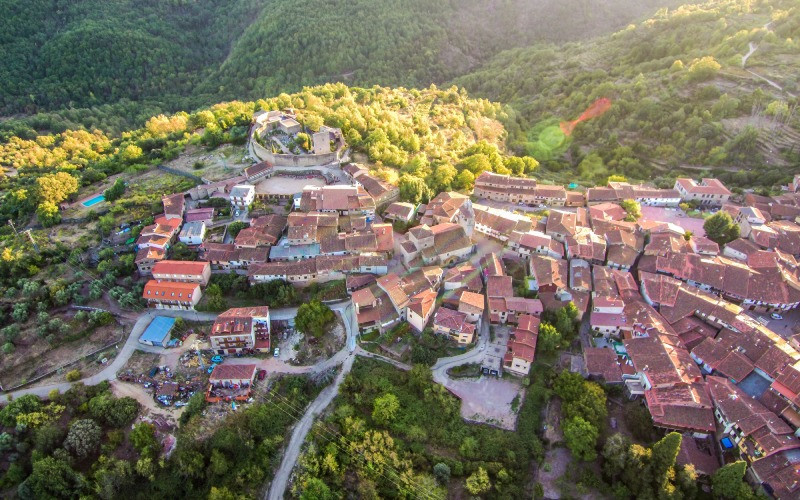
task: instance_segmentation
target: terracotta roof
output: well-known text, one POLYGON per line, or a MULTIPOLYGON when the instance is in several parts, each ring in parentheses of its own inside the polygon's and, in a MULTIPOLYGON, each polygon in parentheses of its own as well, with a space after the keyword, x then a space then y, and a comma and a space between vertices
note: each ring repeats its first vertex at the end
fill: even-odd
POLYGON ((566 236, 575 234, 576 230, 577 221, 575 213, 555 210, 551 210, 548 216, 546 230, 547 234, 551 234, 554 233, 566 236))
POLYGON ((190 283, 167 281, 149 280, 144 287, 142 297, 149 300, 191 301, 194 294, 199 293, 200 289, 199 285, 195 283, 190 283))
POLYGON ((215 209, 212 207, 205 208, 191 209, 186 211, 184 217, 186 222, 207 221, 209 222, 213 220, 214 213, 215 209))
POLYGON ((719 459, 713 455, 713 448, 711 453, 700 449, 697 444, 696 440, 688 436, 684 436, 681 442, 681 446, 676 460, 677 464, 684 466, 692 464, 698 474, 706 476, 711 476, 716 470, 720 468, 719 459))
POLYGON ((204 261, 197 262, 193 261, 163 260, 156 263, 152 270, 154 276, 159 274, 178 275, 202 276, 206 269, 209 268, 209 263, 204 261))
POLYGON ((182 218, 185 207, 185 198, 183 193, 176 193, 162 198, 162 202, 164 207, 164 213, 168 216, 173 215, 182 218))
POLYGON ((215 367, 209 378, 209 382, 229 380, 248 380, 252 381, 255 377, 257 366, 254 364, 220 364, 215 367))
POLYGON ((211 328, 210 336, 213 337, 243 334, 250 334, 252 330, 253 317, 269 317, 269 307, 265 306, 254 307, 232 308, 220 314, 216 319, 211 328))
POLYGON ((587 374, 600 377, 608 383, 617 383, 622 382, 622 374, 617 354, 613 349, 607 348, 586 348, 584 351, 584 357, 587 374))
POLYGON ((487 280, 487 296, 491 298, 500 298, 513 297, 513 290, 512 277, 508 276, 489 276, 487 280))
POLYGON ((716 369, 719 373, 733 380, 737 383, 743 381, 753 370, 753 364, 746 357, 739 353, 734 351, 729 353, 721 362, 717 364, 716 369))
POLYGON ((384 216, 389 215, 403 219, 408 220, 414 215, 415 207, 412 203, 396 202, 389 205, 384 212, 384 216))
POLYGON ((464 334, 473 334, 475 331, 475 324, 468 322, 466 314, 461 312, 452 310, 445 307, 440 307, 436 312, 434 316, 434 324, 442 328, 464 334))
POLYGON ((484 295, 467 291, 463 291, 459 298, 459 309, 464 309, 462 312, 482 313, 485 307, 484 295))
POLYGON ((431 289, 427 289, 411 297, 408 308, 423 318, 427 318, 434 308, 436 300, 437 293, 431 289))
POLYGON ((153 247, 145 247, 139 249, 136 254, 135 259, 136 264, 149 260, 161 260, 165 258, 166 254, 165 250, 161 248, 153 247))
POLYGON ((699 184, 694 179, 686 178, 677 178, 676 183, 691 194, 731 195, 731 191, 726 188, 722 182, 714 178, 703 178, 699 184))

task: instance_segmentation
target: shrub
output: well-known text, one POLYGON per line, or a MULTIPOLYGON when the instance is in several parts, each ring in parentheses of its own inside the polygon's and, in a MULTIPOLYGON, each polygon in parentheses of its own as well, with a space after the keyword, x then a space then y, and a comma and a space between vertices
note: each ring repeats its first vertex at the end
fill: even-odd
POLYGON ((66 380, 69 382, 76 382, 80 380, 81 378, 81 373, 79 370, 75 369, 70 371, 66 374, 66 380))
POLYGON ((64 443, 64 447, 74 455, 79 458, 86 458, 95 453, 99 447, 102 433, 100 428, 94 420, 90 419, 82 419, 76 421, 71 425, 64 443))

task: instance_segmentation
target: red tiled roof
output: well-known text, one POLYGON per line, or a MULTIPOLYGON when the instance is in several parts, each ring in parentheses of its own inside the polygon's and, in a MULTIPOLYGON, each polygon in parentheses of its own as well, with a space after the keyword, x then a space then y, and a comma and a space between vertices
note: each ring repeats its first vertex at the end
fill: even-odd
POLYGON ((192 295, 200 291, 199 285, 195 283, 190 283, 167 281, 149 280, 143 290, 142 298, 150 300, 162 300, 185 301, 189 301, 193 298, 192 295))
POLYGON ((249 379, 251 383, 255 376, 257 368, 255 364, 220 364, 215 367, 209 378, 209 382, 229 380, 245 380, 249 379))
POLYGON ((167 260, 163 260, 156 263, 153 268, 153 275, 165 274, 172 275, 202 276, 205 271, 210 265, 208 262, 202 261, 189 261, 167 260))

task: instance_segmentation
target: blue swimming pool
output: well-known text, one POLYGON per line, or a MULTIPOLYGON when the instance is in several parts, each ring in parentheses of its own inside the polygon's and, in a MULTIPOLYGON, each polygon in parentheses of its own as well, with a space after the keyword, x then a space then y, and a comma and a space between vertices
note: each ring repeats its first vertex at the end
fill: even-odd
POLYGON ((90 207, 101 202, 105 201, 104 195, 99 195, 94 197, 83 202, 82 201, 82 205, 86 207, 90 207))

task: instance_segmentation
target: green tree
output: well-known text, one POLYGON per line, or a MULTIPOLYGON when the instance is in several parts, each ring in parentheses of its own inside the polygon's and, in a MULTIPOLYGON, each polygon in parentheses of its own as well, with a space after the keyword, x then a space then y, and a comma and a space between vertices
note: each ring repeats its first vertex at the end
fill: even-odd
POLYGON ((72 194, 77 192, 79 185, 78 180, 67 172, 57 172, 52 174, 46 174, 36 179, 37 191, 38 196, 41 202, 49 202, 57 205, 59 203, 65 200, 72 194))
POLYGON ((711 56, 706 56, 693 61, 689 68, 689 79, 696 82, 701 81, 705 81, 715 77, 721 68, 721 65, 711 56))
POLYGON ((703 226, 707 237, 721 246, 738 238, 740 234, 739 226, 734 222, 730 214, 726 211, 722 210, 706 219, 703 226))
POLYGON ((207 308, 212 311, 222 311, 228 308, 227 302, 222 295, 221 289, 219 285, 213 283, 208 285, 205 291, 206 303, 207 308))
POLYGON ((449 481, 451 473, 450 467, 446 463, 438 462, 433 468, 433 474, 439 483, 446 485, 449 481))
POLYGON ((159 445, 155 435, 155 428, 152 424, 145 422, 141 422, 134 427, 130 434, 129 439, 134 448, 143 456, 154 457, 158 455, 159 445))
POLYGON ((227 230, 230 235, 234 238, 238 235, 241 230, 249 226, 247 223, 240 221, 234 221, 227 226, 227 230))
POLYGON ((631 199, 621 200, 620 205, 626 212, 626 216, 625 220, 629 222, 634 222, 638 220, 641 216, 641 207, 639 203, 631 199))
POLYGON ((64 447, 74 455, 79 458, 83 459, 95 453, 99 447, 102 433, 100 427, 91 419, 75 420, 70 426, 67 436, 64 442, 64 447))
POLYGON ((313 300, 308 303, 301 305, 298 309, 295 319, 295 324, 298 330, 305 334, 320 338, 324 335, 327 329, 335 320, 335 315, 329 307, 318 300, 313 300))
POLYGON ((0 410, 0 423, 6 427, 15 427, 17 423, 17 417, 22 414, 37 412, 41 410, 42 406, 40 398, 34 394, 29 394, 20 397, 12 401, 0 410))
POLYGON ((463 437, 463 439, 461 444, 459 448, 459 452, 463 457, 468 458, 474 458, 477 456, 479 449, 479 443, 474 437, 470 436, 463 437))
POLYGON ((394 420, 400 407, 399 399, 392 393, 387 393, 376 398, 373 403, 372 419, 379 425, 385 426, 394 420))
POLYGON ((556 311, 556 321, 555 326, 562 335, 562 337, 569 339, 575 335, 577 327, 577 320, 578 311, 573 302, 569 302, 569 303, 556 311))
POLYGON ((475 472, 466 479, 466 489, 473 495, 481 495, 488 492, 491 488, 491 484, 487 472, 483 467, 479 467, 475 472))
POLYGON ((54 203, 49 201, 44 201, 38 205, 36 212, 37 220, 45 227, 50 227, 57 224, 62 220, 58 206, 54 203))
POLYGON ((76 498, 84 483, 83 477, 77 473, 65 462, 52 457, 46 457, 41 460, 34 462, 32 474, 19 486, 18 493, 21 498, 76 498))
POLYGON ((88 403, 89 411, 92 417, 113 427, 120 428, 131 423, 138 413, 139 409, 139 403, 134 399, 129 397, 117 398, 106 392, 91 399, 88 403))
POLYGON ((712 476, 711 480, 713 493, 716 498, 728 500, 745 500, 754 497, 751 489, 744 481, 747 466, 744 461, 737 461, 733 463, 727 464, 716 471, 712 476))
POLYGON ((598 429, 593 425, 579 416, 575 416, 564 423, 563 430, 565 442, 574 457, 584 461, 593 461, 596 457, 596 453, 595 448, 599 434, 598 429))
POLYGON ((332 500, 336 498, 332 493, 329 487, 321 480, 317 478, 309 478, 304 482, 300 500, 332 500))
POLYGON ((565 401, 564 406, 564 413, 568 419, 573 416, 580 416, 594 425, 598 429, 604 426, 607 416, 606 395, 602 388, 596 383, 587 381, 583 381, 582 386, 582 391, 579 398, 572 400, 565 401))
POLYGON ((81 373, 79 370, 75 369, 70 371, 65 375, 66 380, 69 382, 76 382, 80 380, 81 378, 81 373))
POLYGON ((9 434, 5 432, 0 433, 0 453, 4 453, 12 449, 14 441, 14 438, 9 434))
POLYGON ((110 187, 104 191, 103 195, 106 201, 114 201, 122 197, 125 191, 126 187, 125 181, 121 178, 117 178, 114 184, 110 187))
POLYGON ((103 216, 99 217, 97 223, 97 227, 101 234, 106 235, 110 234, 112 230, 116 227, 116 223, 115 219, 113 215, 108 214, 103 216))
POLYGON ((429 201, 432 195, 431 191, 423 179, 405 174, 400 177, 398 184, 401 199, 412 203, 417 204, 429 201))
POLYGON ((552 325, 548 323, 541 323, 539 330, 538 339, 537 343, 544 352, 553 352, 559 347, 561 340, 561 335, 557 329, 552 325))
POLYGON ((607 439, 602 450, 602 454, 604 459, 603 464, 604 470, 607 476, 614 478, 621 474, 625 469, 628 458, 630 445, 630 440, 624 435, 619 433, 615 433, 607 439))

